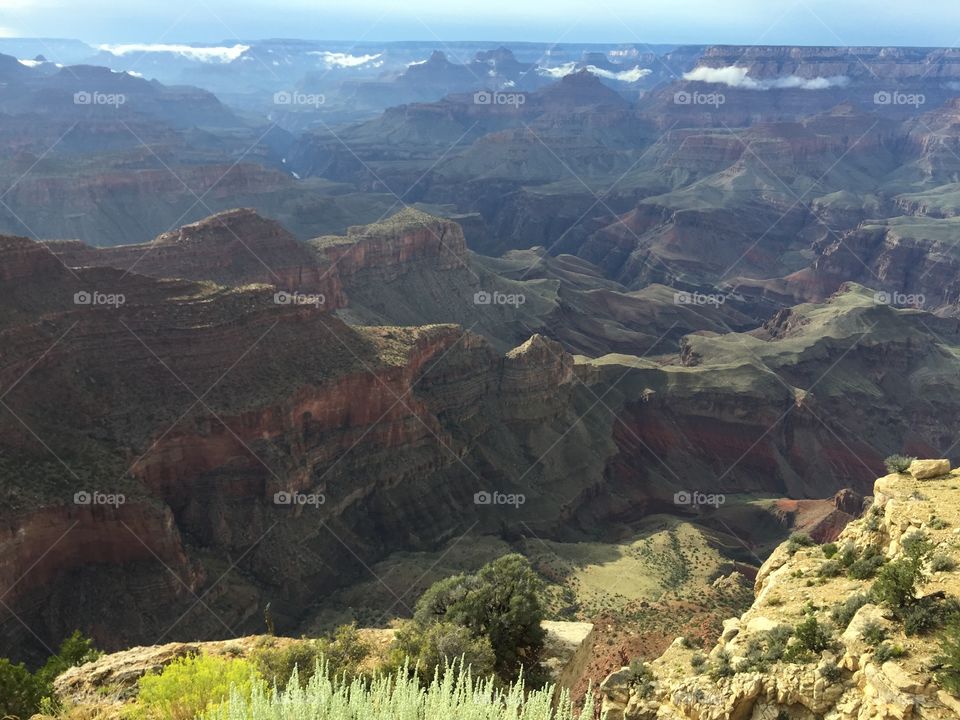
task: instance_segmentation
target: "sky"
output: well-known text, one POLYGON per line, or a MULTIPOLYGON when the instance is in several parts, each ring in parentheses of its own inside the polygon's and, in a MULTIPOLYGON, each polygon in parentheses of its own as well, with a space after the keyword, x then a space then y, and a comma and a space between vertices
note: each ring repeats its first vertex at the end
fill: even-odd
POLYGON ((921 3, 898 0, 491 0, 435 2, 425 0, 117 0, 0 0, 0 36, 80 39, 90 43, 227 42, 268 38, 368 41, 423 40, 486 40, 556 42, 733 44, 954 46, 960 43, 960 0, 925 0, 921 3))

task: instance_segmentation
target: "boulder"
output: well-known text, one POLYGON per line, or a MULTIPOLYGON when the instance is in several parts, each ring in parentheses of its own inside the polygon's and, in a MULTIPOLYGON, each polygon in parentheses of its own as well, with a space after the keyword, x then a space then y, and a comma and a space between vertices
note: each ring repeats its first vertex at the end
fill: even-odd
POLYGON ((911 464, 908 470, 913 477, 919 480, 935 478, 949 474, 951 470, 951 465, 949 459, 928 459, 926 460, 914 460, 911 464))

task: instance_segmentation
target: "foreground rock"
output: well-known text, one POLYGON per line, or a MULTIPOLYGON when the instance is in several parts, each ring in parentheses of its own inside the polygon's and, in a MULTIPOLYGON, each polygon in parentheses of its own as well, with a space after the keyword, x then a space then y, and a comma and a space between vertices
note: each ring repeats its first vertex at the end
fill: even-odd
MULTIPOLYGON (((818 547, 786 543, 776 550, 763 565, 756 579, 754 604, 743 616, 725 621, 721 639, 714 648, 697 651, 680 638, 659 658, 648 666, 653 676, 648 683, 628 666, 608 677, 602 685, 603 706, 609 720, 729 720, 779 718, 802 720, 825 718, 832 720, 942 720, 960 717, 960 700, 939 688, 933 673, 938 645, 933 634, 908 636, 888 609, 866 601, 872 580, 851 579, 818 547), (812 616, 833 635, 828 649, 786 659, 797 638, 783 639, 779 659, 770 650, 783 627, 792 629, 812 616), (902 656, 891 659, 878 658, 877 634, 885 636, 886 646, 903 648, 902 656), (841 619, 835 613, 848 599, 863 593, 862 605, 841 619)), ((875 505, 863 519, 853 522, 839 535, 839 556, 848 551, 861 556, 869 547, 891 561, 903 556, 903 539, 923 535, 935 546, 934 555, 949 558, 958 555, 955 528, 960 524, 960 500, 956 493, 960 471, 954 471, 935 483, 895 473, 875 481, 875 505)), ((960 595, 960 573, 945 563, 927 569, 923 595, 943 593, 947 598, 960 595)), ((942 475, 943 461, 918 461, 918 468, 942 475)))

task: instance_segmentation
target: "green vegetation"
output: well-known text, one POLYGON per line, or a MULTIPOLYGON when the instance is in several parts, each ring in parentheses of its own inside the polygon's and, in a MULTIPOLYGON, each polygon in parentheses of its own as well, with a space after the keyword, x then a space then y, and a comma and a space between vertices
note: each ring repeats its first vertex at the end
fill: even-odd
POLYGON ((146 675, 140 679, 137 702, 128 710, 127 717, 131 720, 194 720, 199 714, 214 708, 228 699, 247 700, 255 690, 265 691, 267 685, 262 679, 251 662, 241 659, 224 658, 210 655, 195 655, 179 659, 166 667, 161 672, 146 675))
POLYGON ((789 662, 804 662, 826 650, 831 649, 834 645, 830 626, 819 622, 814 612, 807 612, 806 618, 794 628, 795 642, 788 646, 783 658, 789 662))
POLYGON ((842 630, 846 628, 858 610, 871 601, 867 594, 859 593, 849 597, 843 602, 833 607, 830 614, 833 623, 842 630))
POLYGON ((824 555, 827 559, 831 559, 838 553, 838 547, 835 543, 831 543, 827 543, 822 546, 821 549, 824 555))
POLYGON ((361 665, 370 653, 370 648, 363 641, 355 625, 345 625, 337 629, 331 638, 318 640, 304 639, 284 644, 265 637, 251 657, 259 673, 272 685, 285 688, 295 668, 299 670, 298 676, 302 686, 307 683, 322 659, 334 674, 351 679, 361 674, 361 665))
POLYGON ((405 641, 412 647, 423 648, 430 652, 422 660, 432 660, 429 654, 442 649, 436 644, 444 637, 456 641, 456 646, 464 651, 468 649, 478 658, 486 657, 480 644, 465 646, 463 636, 451 636, 448 629, 421 640, 414 638, 416 632, 429 633, 431 624, 440 623, 458 625, 468 629, 474 638, 486 638, 493 653, 495 671, 502 679, 510 681, 523 671, 529 679, 537 679, 545 635, 540 623, 544 618, 544 609, 541 600, 543 590, 541 581, 523 556, 512 553, 485 565, 476 575, 456 575, 436 583, 424 593, 416 605, 414 620, 417 629, 410 629, 405 641))
POLYGON ((942 688, 956 695, 960 695, 960 618, 955 617, 947 627, 940 639, 939 653, 934 659, 935 664, 940 665, 936 675, 937 680, 942 688))
POLYGON ((884 461, 888 473, 905 473, 916 458, 897 454, 887 457, 884 461))
POLYGON ((865 642, 872 647, 877 648, 887 639, 887 633, 883 626, 875 622, 870 622, 865 624, 862 630, 861 635, 865 642))
POLYGON ((428 680, 436 668, 461 663, 477 677, 488 677, 494 673, 496 658, 488 637, 474 635, 469 628, 449 622, 436 622, 423 626, 411 621, 399 629, 389 663, 390 667, 399 668, 411 664, 428 680))
POLYGON ((44 700, 51 697, 55 678, 71 667, 95 660, 101 654, 93 648, 92 641, 84 637, 77 631, 62 642, 58 653, 47 660, 45 664, 33 674, 22 664, 13 664, 7 659, 0 659, 0 717, 15 717, 24 720, 39 711, 44 700))
POLYGON ((875 661, 881 664, 890 660, 902 658, 906 655, 906 651, 902 646, 888 642, 883 642, 877 649, 874 655, 875 661))
POLYGON ((438 672, 425 689, 417 679, 401 671, 394 676, 378 676, 368 682, 358 679, 351 683, 319 671, 302 689, 299 682, 291 682, 285 690, 275 691, 263 685, 256 685, 249 695, 235 688, 227 702, 209 708, 202 716, 202 720, 288 720, 292 718, 309 718, 313 720, 348 720, 356 718, 367 720, 439 720, 593 720, 594 708, 589 692, 582 711, 576 714, 567 692, 555 693, 552 687, 529 692, 520 681, 503 691, 497 689, 492 680, 476 680, 467 670, 452 670, 444 673, 438 672))
POLYGON ((810 547, 816 544, 810 537, 810 536, 804 533, 794 533, 789 538, 787 546, 789 554, 793 554, 803 547, 810 547))

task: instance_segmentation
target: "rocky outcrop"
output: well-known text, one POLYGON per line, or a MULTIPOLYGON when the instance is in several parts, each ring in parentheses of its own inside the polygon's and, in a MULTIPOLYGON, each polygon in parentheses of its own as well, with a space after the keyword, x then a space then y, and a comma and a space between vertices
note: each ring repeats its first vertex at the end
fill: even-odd
MULTIPOLYGON (((649 664, 650 682, 639 682, 629 667, 609 676, 603 684, 604 709, 611 720, 725 720, 776 717, 803 719, 825 717, 837 720, 941 720, 957 717, 960 700, 939 688, 932 675, 935 646, 927 636, 907 635, 888 609, 864 600, 838 624, 830 625, 830 611, 867 589, 869 584, 822 571, 832 562, 818 546, 804 548, 785 543, 765 562, 757 577, 755 603, 743 616, 726 621, 720 641, 704 655, 678 639, 660 658, 649 664), (797 624, 812 618, 833 631, 828 650, 790 654, 800 641, 789 637, 797 624), (878 658, 877 632, 885 635, 884 644, 902 648, 895 657, 878 658), (772 655, 772 638, 779 636, 783 645, 772 655), (767 652, 765 661, 757 654, 767 652)), ((941 555, 955 553, 954 525, 960 518, 953 490, 960 470, 939 479, 922 481, 905 474, 890 475, 875 481, 875 503, 868 517, 850 524, 836 540, 842 552, 858 554, 869 549, 893 561, 903 556, 903 539, 917 534, 928 539, 941 555)), ((927 566, 925 592, 953 597, 960 591, 960 574, 955 569, 927 566)))

